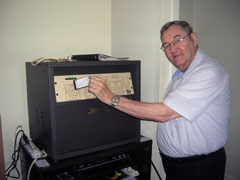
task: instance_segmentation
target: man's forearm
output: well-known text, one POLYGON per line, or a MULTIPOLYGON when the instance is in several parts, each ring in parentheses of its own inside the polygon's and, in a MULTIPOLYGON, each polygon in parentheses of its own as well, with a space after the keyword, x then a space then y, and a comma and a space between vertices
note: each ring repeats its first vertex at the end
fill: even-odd
POLYGON ((119 110, 126 113, 139 118, 141 119, 152 120, 156 121, 165 122, 172 119, 179 117, 181 116, 163 103, 150 103, 135 101, 121 96, 120 101, 116 107, 119 110))

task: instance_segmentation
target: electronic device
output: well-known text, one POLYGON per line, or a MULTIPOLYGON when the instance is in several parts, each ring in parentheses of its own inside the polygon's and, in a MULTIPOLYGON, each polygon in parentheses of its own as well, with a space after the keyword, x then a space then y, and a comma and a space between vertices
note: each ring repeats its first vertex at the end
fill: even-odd
POLYGON ((40 158, 42 157, 42 153, 37 146, 33 143, 31 139, 25 135, 24 136, 22 139, 21 137, 21 141, 20 142, 22 146, 25 150, 30 156, 33 159, 40 158))
POLYGON ((76 90, 79 89, 83 88, 88 86, 90 78, 91 77, 87 76, 85 77, 73 80, 74 86, 76 90))
POLYGON ((73 178, 69 173, 65 172, 62 173, 58 174, 57 175, 57 179, 60 180, 74 180, 74 176, 73 178))
POLYGON ((88 87, 84 86, 77 90, 74 87, 73 81, 81 78, 97 76, 106 80, 111 90, 116 94, 135 100, 140 100, 140 61, 74 61, 72 62, 44 62, 32 67, 31 62, 26 63, 27 94, 28 100, 28 106, 30 137, 39 148, 44 149, 50 158, 56 162, 64 159, 78 156, 130 143, 135 143, 139 141, 140 137, 140 119, 134 117, 121 112, 114 108, 101 102, 92 94, 88 92, 88 87))

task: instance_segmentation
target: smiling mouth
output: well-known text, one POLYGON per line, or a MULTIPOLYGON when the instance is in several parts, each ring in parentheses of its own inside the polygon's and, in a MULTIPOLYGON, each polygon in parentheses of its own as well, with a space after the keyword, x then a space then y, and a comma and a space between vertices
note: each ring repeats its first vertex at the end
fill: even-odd
POLYGON ((175 54, 177 55, 173 55, 174 59, 181 55, 182 54, 175 54))
POLYGON ((173 52, 172 54, 173 58, 175 58, 181 55, 181 53, 179 52, 173 52))

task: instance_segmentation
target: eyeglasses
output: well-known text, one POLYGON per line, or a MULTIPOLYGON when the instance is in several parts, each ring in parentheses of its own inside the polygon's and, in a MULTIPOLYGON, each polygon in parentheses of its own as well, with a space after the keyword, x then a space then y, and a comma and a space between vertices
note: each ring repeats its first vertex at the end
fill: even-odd
POLYGON ((161 48, 164 52, 170 49, 171 45, 178 46, 179 46, 184 39, 190 35, 191 34, 187 34, 187 35, 183 37, 179 36, 175 37, 171 43, 164 43, 161 48))

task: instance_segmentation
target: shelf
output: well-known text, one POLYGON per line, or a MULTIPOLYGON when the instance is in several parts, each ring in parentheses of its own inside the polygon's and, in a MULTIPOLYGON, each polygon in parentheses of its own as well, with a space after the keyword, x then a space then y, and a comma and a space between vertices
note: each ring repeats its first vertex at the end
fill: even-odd
MULTIPOLYGON (((141 137, 140 142, 128 144, 104 150, 98 151, 94 153, 87 154, 76 157, 63 160, 55 163, 50 159, 46 157, 46 160, 49 164, 49 166, 40 168, 34 165, 30 176, 32 180, 58 180, 57 176, 62 173, 67 173, 71 175, 75 179, 82 180, 80 179, 89 180, 102 180, 112 174, 116 172, 122 173, 120 169, 131 167, 139 172, 138 180, 150 180, 151 164, 152 140, 145 137, 141 137)), ((32 160, 24 150, 22 147, 21 152, 21 161, 22 173, 23 177, 26 176, 27 172, 32 160)), ((116 179, 120 179, 120 177, 116 179)))

